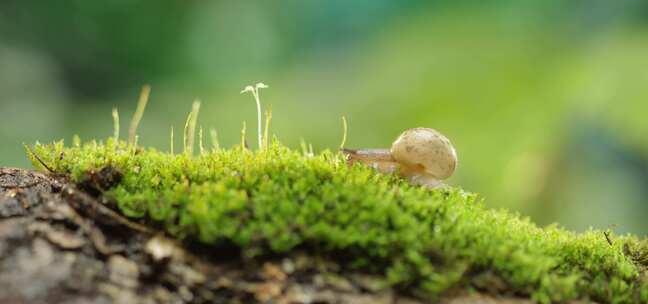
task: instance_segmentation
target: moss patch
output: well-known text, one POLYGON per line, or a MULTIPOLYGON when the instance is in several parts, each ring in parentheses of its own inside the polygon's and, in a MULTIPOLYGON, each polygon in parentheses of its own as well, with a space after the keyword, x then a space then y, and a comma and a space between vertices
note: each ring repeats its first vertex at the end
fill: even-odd
MULTIPOLYGON (((611 236, 611 244, 601 231, 592 230, 579 234, 554 226, 540 228, 527 219, 503 210, 486 209, 476 196, 460 189, 432 190, 408 185, 394 176, 380 174, 359 164, 348 168, 342 155, 326 151, 318 155, 293 151, 274 141, 267 150, 255 152, 240 148, 210 151, 194 158, 185 153, 174 155, 150 149, 135 149, 109 139, 104 143, 92 142, 65 147, 62 142, 35 146, 35 152, 53 171, 69 175, 74 182, 92 184, 102 169, 111 168, 120 172, 121 179, 114 179, 114 185, 95 184, 104 196, 115 202, 119 211, 132 218, 140 218, 181 239, 197 240, 215 246, 234 246, 248 256, 285 253, 297 248, 309 250, 345 262, 346 267, 384 274, 385 283, 431 299, 436 299, 445 292, 460 289, 486 289, 499 285, 497 292, 528 296, 543 303, 573 299, 588 299, 606 302, 648 302, 648 278, 646 273, 648 241, 631 236, 611 236)), ((33 161, 35 166, 43 169, 38 161, 33 161)))

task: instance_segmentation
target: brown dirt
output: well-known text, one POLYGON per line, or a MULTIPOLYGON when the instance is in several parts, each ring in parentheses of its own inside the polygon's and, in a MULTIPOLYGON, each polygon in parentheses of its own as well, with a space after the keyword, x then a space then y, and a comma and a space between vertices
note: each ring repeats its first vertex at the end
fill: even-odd
MULTIPOLYGON (((223 245, 219 248, 190 244, 182 244, 147 226, 128 220, 112 210, 86 184, 84 192, 60 178, 32 171, 12 168, 0 168, 0 303, 280 303, 428 303, 422 300, 382 286, 380 276, 347 271, 331 260, 299 252, 284 256, 268 257, 261 259, 246 259, 235 249, 223 245)), ((442 299, 442 303, 531 303, 527 299, 497 298, 482 294, 462 292, 442 299)), ((97 172, 111 178, 110 172, 97 172)), ((98 183, 99 187, 110 186, 98 183)))

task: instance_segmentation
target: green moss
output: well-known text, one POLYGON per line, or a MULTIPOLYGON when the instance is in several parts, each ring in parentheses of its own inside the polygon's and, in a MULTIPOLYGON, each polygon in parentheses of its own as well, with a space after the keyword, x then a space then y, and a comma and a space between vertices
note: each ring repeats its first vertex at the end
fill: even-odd
POLYGON ((173 155, 152 149, 136 150, 110 139, 104 144, 93 142, 66 148, 62 142, 49 145, 36 145, 35 151, 46 164, 58 173, 69 174, 74 182, 82 182, 103 168, 115 168, 123 174, 123 179, 103 194, 115 201, 120 211, 133 218, 143 218, 161 227, 178 238, 193 239, 215 246, 237 246, 247 255, 289 252, 297 247, 336 257, 351 267, 385 274, 387 284, 418 291, 433 299, 451 288, 471 288, 475 277, 485 274, 494 275, 507 284, 507 292, 529 296, 543 303, 573 299, 589 299, 606 302, 648 302, 648 280, 646 274, 648 243, 633 236, 612 236, 612 244, 608 243, 602 231, 592 230, 579 234, 554 226, 539 228, 528 219, 504 210, 488 210, 474 195, 457 188, 433 191, 409 185, 395 177, 378 173, 360 165, 348 167, 340 154, 325 151, 318 155, 295 152, 275 142, 266 151, 254 152, 240 148, 213 151, 193 158, 186 154, 173 155))

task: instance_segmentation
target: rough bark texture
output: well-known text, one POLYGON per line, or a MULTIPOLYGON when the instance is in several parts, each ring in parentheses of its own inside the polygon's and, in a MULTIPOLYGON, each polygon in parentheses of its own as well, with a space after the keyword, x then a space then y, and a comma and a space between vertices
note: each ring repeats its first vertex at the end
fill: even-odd
MULTIPOLYGON (((107 207, 100 199, 69 184, 64 179, 22 169, 0 168, 0 303, 281 303, 427 303, 406 292, 382 287, 379 276, 347 271, 331 260, 298 252, 286 256, 268 257, 261 259, 245 259, 237 250, 227 246, 210 247, 193 244, 181 244, 145 226, 129 221, 107 207)), ((447 303, 528 303, 528 300, 459 292, 440 301, 447 303)))

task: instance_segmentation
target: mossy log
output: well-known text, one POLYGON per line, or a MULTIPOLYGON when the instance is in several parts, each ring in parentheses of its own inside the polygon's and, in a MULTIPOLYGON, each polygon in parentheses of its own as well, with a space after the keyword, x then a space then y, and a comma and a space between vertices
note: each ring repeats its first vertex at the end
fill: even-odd
POLYGON ((616 235, 611 231, 590 230, 580 234, 555 226, 541 227, 514 213, 486 208, 478 197, 459 188, 432 189, 408 184, 396 175, 382 174, 360 164, 348 165, 342 153, 291 150, 276 141, 256 152, 242 146, 224 150, 216 147, 197 156, 187 152, 175 155, 108 139, 105 143, 76 141, 72 147, 65 147, 62 142, 35 146, 28 154, 41 173, 11 169, 2 169, 3 193, 0 202, 0 275, 0 300, 31 302, 89 298, 99 301, 164 302, 363 303, 428 303, 462 301, 498 301, 636 303, 648 302, 648 241, 632 235, 616 235))
MULTIPOLYGON (((426 303, 426 301, 382 284, 382 277, 375 274, 345 269, 336 260, 299 250, 283 255, 269 256, 262 258, 245 258, 233 247, 214 248, 190 242, 179 242, 130 221, 126 222, 115 213, 103 209, 101 200, 79 189, 64 178, 27 170, 11 168, 0 168, 0 303, 287 303, 426 303)), ((469 293, 457 290, 440 301, 447 303, 529 303, 532 301, 507 295, 491 295, 479 292, 469 293)), ((485 284, 490 278, 484 276, 485 284)))

